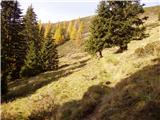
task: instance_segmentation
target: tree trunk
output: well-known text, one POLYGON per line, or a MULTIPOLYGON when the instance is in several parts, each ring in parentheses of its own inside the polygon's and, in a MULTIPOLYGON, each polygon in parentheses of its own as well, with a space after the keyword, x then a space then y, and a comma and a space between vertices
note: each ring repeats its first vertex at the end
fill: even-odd
POLYGON ((124 52, 122 51, 127 50, 128 46, 127 48, 127 44, 120 46, 121 51, 124 52))
POLYGON ((103 56, 102 55, 102 51, 99 51, 99 57, 102 58, 103 56))
POLYGON ((119 48, 115 53, 121 53, 126 50, 127 50, 128 47, 127 44, 125 45, 120 45, 119 48))

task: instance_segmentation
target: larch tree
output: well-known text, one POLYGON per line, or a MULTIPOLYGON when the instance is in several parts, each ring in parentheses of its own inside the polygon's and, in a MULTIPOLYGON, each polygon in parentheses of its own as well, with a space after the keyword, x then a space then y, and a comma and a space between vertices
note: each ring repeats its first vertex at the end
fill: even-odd
POLYGON ((65 38, 65 34, 63 28, 61 24, 59 24, 56 28, 55 35, 54 33, 55 44, 58 44, 56 45, 61 44, 64 42, 65 38))
POLYGON ((76 37, 76 44, 78 47, 81 46, 82 42, 82 39, 83 35, 82 37, 84 29, 84 25, 83 21, 80 21, 79 24, 79 26, 76 37))
POLYGON ((67 31, 69 38, 70 39, 71 39, 71 35, 73 27, 74 26, 73 21, 70 21, 68 26, 67 31))
POLYGON ((66 21, 64 21, 62 25, 63 27, 64 34, 65 40, 68 40, 69 39, 69 35, 67 31, 67 28, 68 26, 66 21))
POLYGON ((71 31, 70 38, 71 40, 75 40, 76 39, 77 31, 77 22, 75 21, 71 31))

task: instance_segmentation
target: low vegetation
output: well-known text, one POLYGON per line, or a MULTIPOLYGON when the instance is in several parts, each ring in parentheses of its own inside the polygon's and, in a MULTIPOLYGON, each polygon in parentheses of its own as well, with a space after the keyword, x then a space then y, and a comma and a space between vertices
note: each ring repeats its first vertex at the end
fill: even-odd
POLYGON ((159 115, 160 113, 160 99, 159 95, 160 83, 160 62, 158 62, 158 64, 147 66, 138 71, 130 76, 131 77, 126 78, 117 84, 114 88, 110 88, 106 86, 100 85, 90 87, 83 97, 80 101, 74 101, 68 102, 62 105, 58 110, 55 118, 59 120, 113 120, 132 120, 130 119, 137 120, 156 120, 160 119, 159 115))
MULTIPOLYGON (((14 92, 14 96, 21 91, 22 98, 18 98, 13 101, 8 102, 2 104, 2 119, 16 119, 19 117, 22 119, 60 119, 64 120, 72 118, 76 120, 76 117, 80 119, 84 119, 91 118, 97 116, 97 120, 102 118, 106 119, 104 115, 106 110, 107 114, 108 113, 107 109, 102 107, 108 104, 107 100, 111 98, 116 100, 121 98, 120 94, 116 91, 121 91, 120 93, 127 89, 130 90, 130 94, 137 94, 136 99, 143 94, 143 90, 139 89, 139 82, 134 83, 134 80, 141 81, 140 83, 146 85, 146 88, 144 85, 144 90, 148 89, 148 84, 154 84, 154 89, 157 89, 153 81, 148 82, 149 80, 158 81, 157 75, 159 70, 159 54, 152 54, 142 57, 137 57, 136 51, 137 49, 150 44, 157 46, 155 43, 158 37, 157 35, 159 27, 156 27, 149 32, 153 33, 149 37, 144 39, 141 41, 132 41, 129 45, 128 51, 120 54, 113 54, 118 48, 113 48, 107 49, 103 51, 104 57, 99 60, 95 58, 90 59, 90 56, 85 53, 78 53, 70 55, 64 55, 64 57, 60 58, 60 67, 59 72, 54 71, 52 72, 47 72, 34 77, 28 79, 21 82, 21 87, 18 87, 20 83, 14 83, 10 84, 9 88, 14 92), (41 81, 46 84, 42 87, 33 90, 32 94, 27 94, 29 90, 33 89, 23 85, 27 85, 24 81, 28 81, 28 86, 33 86, 34 89, 41 81), (121 82, 118 84, 125 84, 123 85, 116 85, 120 87, 113 87, 118 83, 116 82, 121 82), (100 110, 96 110, 101 108, 102 109, 101 113, 95 114, 100 110), (111 96, 117 92, 116 97, 112 98, 111 96), (137 90, 142 92, 138 93, 136 92, 137 90), (91 111, 89 106, 93 106, 92 107, 91 111), (128 80, 128 84, 124 82, 128 80), (123 83, 123 78, 126 78, 123 83), (96 102, 95 99, 99 101, 101 102, 96 102), (59 78, 56 78, 55 74, 59 78), (23 91, 23 87, 26 92, 23 91), (85 91, 87 95, 84 95, 85 91), (132 89, 132 85, 134 89, 136 90, 132 89), (60 79, 58 76, 61 76, 60 79)), ((141 103, 147 106, 143 108, 147 110, 148 101, 145 103, 138 99, 140 101, 134 104, 139 104, 141 103)), ((116 117, 116 111, 112 116, 116 117)), ((61 48, 65 49, 65 46, 60 46, 61 48)), ((117 106, 118 102, 113 105, 117 106)), ((158 101, 155 97, 154 101, 158 101)), ((138 110, 142 109, 142 105, 138 110)), ((126 102, 120 101, 124 104, 126 102)), ((160 103, 156 103, 157 106, 160 103)))
POLYGON ((145 57, 143 56, 153 55, 154 56, 155 55, 160 56, 160 41, 157 41, 149 43, 142 48, 138 48, 135 50, 135 54, 139 57, 145 57))
MULTIPOLYGON (((159 33, 160 25, 157 18, 157 14, 155 11, 160 7, 153 7, 153 11, 148 11, 146 7, 145 12, 143 17, 153 12, 156 13, 156 17, 150 22, 149 20, 144 24, 147 30, 143 33, 149 35, 141 40, 135 39, 126 43, 127 47, 127 50, 121 53, 117 52, 120 46, 117 44, 110 47, 102 46, 104 47, 100 51, 103 56, 102 58, 90 55, 81 48, 85 40, 88 40, 88 24, 93 17, 88 17, 75 20, 68 22, 64 22, 55 24, 47 23, 48 24, 37 23, 35 15, 32 6, 30 6, 24 18, 21 34, 14 33, 11 38, 16 34, 19 35, 17 40, 24 42, 23 40, 28 40, 31 41, 27 44, 26 55, 19 59, 20 51, 18 52, 15 60, 12 54, 9 54, 16 44, 11 45, 6 39, 6 34, 10 35, 6 30, 13 30, 8 28, 8 24, 3 24, 2 31, 2 41, 4 46, 2 55, 3 67, 2 65, 3 78, 2 82, 5 95, 2 96, 1 115, 2 120, 159 120, 160 118, 160 69, 160 48, 159 33), (18 60, 22 61, 19 67, 15 67, 18 60), (12 46, 9 52, 7 48, 7 44, 12 46), (16 79, 13 79, 13 73, 17 73, 16 79), (16 69, 9 71, 13 65, 16 69), (37 40, 42 41, 38 44, 37 40), (31 31, 30 32, 26 34, 27 31, 31 31), (35 38, 36 35, 39 39, 35 38), (13 59, 7 59, 10 57, 13 59), (5 57, 5 52, 7 53, 5 57)), ((6 14, 12 12, 8 9, 19 2, 7 2, 3 1, 2 12, 2 23, 6 23, 6 14), (9 11, 5 14, 4 9, 9 11)), ((120 4, 120 2, 115 3, 111 5, 120 4)), ((17 41, 13 41, 15 44, 17 41)))

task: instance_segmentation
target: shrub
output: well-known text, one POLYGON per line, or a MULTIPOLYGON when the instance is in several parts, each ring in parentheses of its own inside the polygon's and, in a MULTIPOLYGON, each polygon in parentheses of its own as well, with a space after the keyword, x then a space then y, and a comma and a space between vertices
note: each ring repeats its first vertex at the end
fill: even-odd
POLYGON ((139 57, 143 57, 149 55, 155 55, 159 56, 160 54, 160 41, 154 41, 156 42, 148 43, 148 44, 143 47, 145 48, 138 48, 135 50, 135 54, 139 57))

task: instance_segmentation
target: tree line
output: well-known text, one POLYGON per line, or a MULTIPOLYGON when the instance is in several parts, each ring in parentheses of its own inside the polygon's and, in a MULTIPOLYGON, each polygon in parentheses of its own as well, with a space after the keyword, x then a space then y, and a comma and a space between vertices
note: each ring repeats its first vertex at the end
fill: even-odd
POLYGON ((1 73, 2 95, 7 93, 8 89, 7 88, 7 84, 9 81, 24 77, 28 77, 39 74, 40 73, 49 70, 54 70, 58 68, 58 55, 56 47, 55 41, 53 38, 52 32, 52 28, 50 27, 45 28, 42 24, 37 22, 36 14, 35 13, 32 6, 29 6, 25 15, 23 16, 22 17, 22 12, 20 8, 19 9, 19 5, 18 1, 2 1, 1 4, 1 25, 2 23, 1 32, 1 73))
POLYGON ((2 0, 1 3, 1 25, 2 23, 1 32, 1 64, 1 70, 2 72, 1 77, 2 91, 2 95, 7 93, 8 89, 7 85, 9 81, 25 77, 30 77, 49 70, 54 70, 58 69, 58 55, 56 47, 62 44, 68 40, 73 40, 77 46, 80 46, 84 27, 84 22, 79 19, 75 21, 57 23, 56 26, 49 22, 45 25, 40 22, 42 21, 37 21, 37 16, 31 4, 28 8, 25 15, 22 15, 22 11, 19 6, 19 2, 11 0, 12 1, 6 1, 2 0))
MULTIPOLYGON (((56 47, 61 44, 68 40, 73 40, 77 46, 81 46, 84 30, 84 25, 83 21, 79 19, 75 21, 65 22, 66 21, 54 25, 50 22, 45 25, 37 21, 37 17, 32 6, 29 6, 25 15, 22 17, 22 11, 19 7, 19 3, 16 1, 1 1, 1 24, 3 25, 1 28, 1 69, 2 73, 1 76, 2 90, 2 94, 7 93, 7 84, 9 81, 24 77, 29 77, 40 73, 49 70, 54 70, 58 68, 58 55, 56 47)), ((139 15, 144 13, 143 5, 141 5, 139 0, 136 1, 101 1, 98 6, 96 14, 92 19, 89 31, 90 35, 88 40, 86 40, 85 49, 88 52, 92 54, 99 52, 101 58, 102 56, 102 49, 109 48, 115 46, 119 46, 119 53, 127 49, 127 44, 132 40, 145 38, 145 28, 143 24, 147 17, 140 18, 139 15)))
POLYGON ((72 40, 75 44, 76 46, 80 46, 82 42, 84 28, 84 24, 82 20, 78 19, 78 20, 67 22, 65 21, 61 23, 57 23, 55 26, 55 30, 54 35, 55 42, 57 45, 61 45, 62 44, 66 41, 68 40, 72 40))
POLYGON ((139 15, 144 13, 143 5, 140 4, 140 0, 132 1, 106 1, 104 0, 99 3, 96 13, 96 14, 92 20, 89 31, 90 33, 89 38, 86 42, 85 49, 88 52, 92 54, 96 54, 98 51, 101 58, 102 56, 102 50, 106 48, 109 48, 115 46, 119 46, 119 50, 116 52, 122 52, 127 49, 127 44, 132 40, 145 38, 145 28, 143 25, 144 21, 148 18, 146 16, 142 18, 143 17, 139 17, 139 15))

